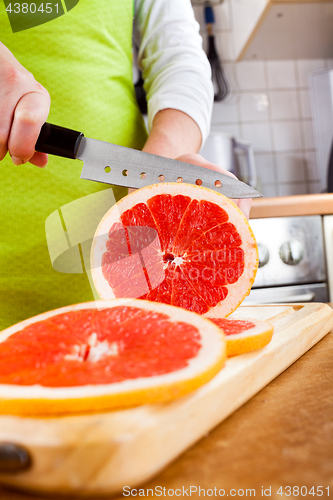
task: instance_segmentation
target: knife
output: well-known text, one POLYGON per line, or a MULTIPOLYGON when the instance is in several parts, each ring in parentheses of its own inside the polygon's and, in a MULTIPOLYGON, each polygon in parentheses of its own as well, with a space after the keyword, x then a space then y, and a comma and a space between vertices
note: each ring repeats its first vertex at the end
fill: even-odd
POLYGON ((206 168, 105 142, 85 137, 83 133, 48 123, 45 123, 42 127, 36 146, 36 151, 72 159, 78 159, 83 161, 83 167, 80 178, 115 185, 133 188, 138 188, 161 182, 174 182, 194 184, 212 189, 230 198, 255 198, 263 196, 258 191, 235 178, 206 168))

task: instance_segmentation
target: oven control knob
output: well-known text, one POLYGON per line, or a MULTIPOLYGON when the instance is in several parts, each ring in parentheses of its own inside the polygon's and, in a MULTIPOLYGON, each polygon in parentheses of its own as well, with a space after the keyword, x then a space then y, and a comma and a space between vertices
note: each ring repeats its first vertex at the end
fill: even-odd
POLYGON ((286 242, 282 244, 280 248, 279 253, 281 259, 285 264, 290 265, 295 265, 299 264, 302 260, 304 255, 303 247, 302 243, 295 239, 286 242))
POLYGON ((263 267, 268 263, 269 259, 269 251, 267 247, 263 244, 258 242, 259 265, 259 268, 263 267))

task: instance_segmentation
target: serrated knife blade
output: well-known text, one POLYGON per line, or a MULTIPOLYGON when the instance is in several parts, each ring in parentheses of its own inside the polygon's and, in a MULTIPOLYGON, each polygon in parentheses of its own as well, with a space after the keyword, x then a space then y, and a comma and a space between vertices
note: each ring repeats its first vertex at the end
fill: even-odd
POLYGON ((35 150, 69 158, 83 160, 83 169, 80 177, 83 179, 132 188, 138 188, 161 182, 174 182, 194 184, 212 189, 230 198, 236 199, 245 198, 257 198, 263 196, 258 191, 235 178, 206 168, 109 143, 84 137, 82 133, 45 123, 42 128, 35 150))

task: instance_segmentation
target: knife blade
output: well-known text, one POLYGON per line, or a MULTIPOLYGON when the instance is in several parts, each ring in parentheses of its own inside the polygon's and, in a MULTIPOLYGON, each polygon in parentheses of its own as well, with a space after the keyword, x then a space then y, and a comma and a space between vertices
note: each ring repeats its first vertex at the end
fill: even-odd
POLYGON ((42 152, 73 159, 83 160, 83 168, 80 177, 83 179, 132 188, 138 188, 161 182, 174 182, 194 184, 212 189, 230 198, 236 199, 245 198, 255 198, 263 196, 258 191, 235 178, 219 172, 195 165, 101 141, 84 137, 83 133, 55 125, 45 123, 42 128, 36 146, 36 151, 42 152))

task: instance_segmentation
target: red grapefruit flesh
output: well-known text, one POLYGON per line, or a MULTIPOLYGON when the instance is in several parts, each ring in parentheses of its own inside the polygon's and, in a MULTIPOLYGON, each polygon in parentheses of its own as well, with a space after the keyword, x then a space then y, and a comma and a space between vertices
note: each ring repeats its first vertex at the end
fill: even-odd
POLYGON ((0 333, 0 413, 23 415, 57 415, 105 410, 173 399, 195 389, 212 378, 223 366, 226 355, 226 343, 223 333, 216 325, 194 313, 167 305, 138 300, 114 300, 106 302, 95 302, 70 306, 43 314, 27 320, 0 333))
POLYGON ((237 355, 262 348, 270 342, 273 335, 274 327, 270 324, 261 320, 249 319, 235 320, 223 318, 217 318, 206 316, 209 319, 223 330, 227 340, 227 353, 228 357, 237 355))
POLYGON ((146 187, 136 191, 124 198, 109 210, 100 223, 96 232, 91 251, 91 273, 96 290, 101 298, 128 297, 140 298, 178 306, 202 314, 217 308, 222 316, 227 316, 238 307, 250 290, 254 280, 258 264, 257 245, 251 229, 244 215, 232 201, 217 192, 197 186, 174 183, 165 183, 146 187))

